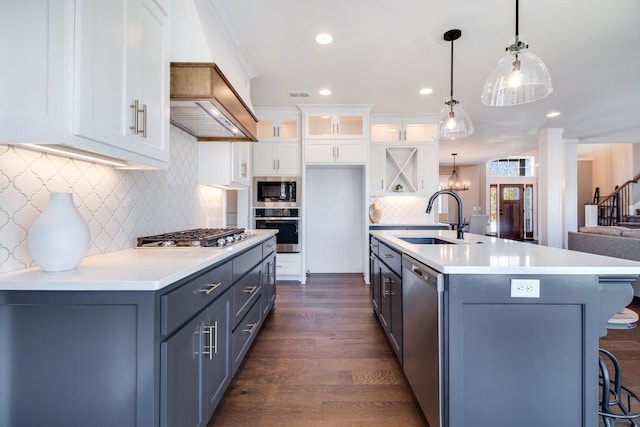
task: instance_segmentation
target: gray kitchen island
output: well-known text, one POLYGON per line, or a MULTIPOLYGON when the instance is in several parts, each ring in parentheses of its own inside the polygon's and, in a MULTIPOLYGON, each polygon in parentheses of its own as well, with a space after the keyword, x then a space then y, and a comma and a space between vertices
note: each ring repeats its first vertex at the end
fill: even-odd
POLYGON ((133 427, 194 427, 206 425, 275 303, 276 230, 251 230, 251 236, 228 247, 161 247, 129 249, 86 257, 76 270, 47 274, 36 267, 0 275, 0 427, 41 426, 64 427, 76 426, 133 427))
POLYGON ((459 240, 454 231, 393 231, 371 231, 371 283, 373 307, 403 368, 414 393, 431 427, 495 425, 542 426, 598 426, 598 354, 599 338, 605 335, 607 320, 631 301, 633 294, 631 284, 640 273, 640 263, 467 233, 459 240))

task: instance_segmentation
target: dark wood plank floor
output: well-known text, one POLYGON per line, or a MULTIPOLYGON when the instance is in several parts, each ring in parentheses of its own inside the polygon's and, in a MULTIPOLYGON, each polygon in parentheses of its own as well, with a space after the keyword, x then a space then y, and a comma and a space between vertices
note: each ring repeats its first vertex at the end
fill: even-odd
MULTIPOLYGON (((278 282, 277 309, 268 317, 257 339, 210 422, 209 427, 232 426, 307 427, 428 426, 418 409, 398 363, 372 310, 368 287, 359 274, 314 274, 309 277, 306 286, 295 282, 278 282)), ((629 330, 611 330, 599 345, 612 351, 621 360, 624 375, 623 383, 640 395, 640 327, 629 330)), ((640 314, 640 304, 636 299, 630 307, 640 314)))
POLYGON ((210 422, 209 427, 227 426, 330 427, 379 426, 427 426, 417 406, 400 367, 372 310, 368 287, 360 274, 312 274, 305 285, 294 282, 279 282, 275 311, 268 317, 257 339, 210 422))

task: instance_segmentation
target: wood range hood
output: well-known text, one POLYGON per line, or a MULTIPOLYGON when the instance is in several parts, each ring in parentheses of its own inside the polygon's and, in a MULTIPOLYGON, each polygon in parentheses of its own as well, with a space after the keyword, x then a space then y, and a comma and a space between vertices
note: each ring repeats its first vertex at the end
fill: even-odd
POLYGON ((197 138, 198 141, 248 141, 257 142, 257 119, 225 77, 215 63, 183 63, 171 62, 170 67, 170 122, 181 129, 197 138))

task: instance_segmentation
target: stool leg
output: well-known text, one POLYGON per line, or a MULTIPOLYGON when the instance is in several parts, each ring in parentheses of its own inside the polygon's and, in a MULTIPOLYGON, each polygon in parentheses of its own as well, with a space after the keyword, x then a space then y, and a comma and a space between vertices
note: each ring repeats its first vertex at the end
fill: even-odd
POLYGON ((601 382, 601 391, 600 414, 606 427, 616 427, 616 420, 624 420, 628 421, 630 426, 639 427, 639 425, 635 420, 640 417, 640 412, 636 413, 631 413, 631 406, 634 401, 636 405, 640 405, 640 400, 636 394, 622 384, 622 368, 620 362, 610 351, 600 348, 599 366, 601 382), (614 376, 612 380, 605 361, 602 356, 604 355, 613 366, 614 372, 614 376), (618 409, 620 413, 613 412, 614 407, 618 409), (625 403, 625 395, 626 397, 626 406, 625 403))

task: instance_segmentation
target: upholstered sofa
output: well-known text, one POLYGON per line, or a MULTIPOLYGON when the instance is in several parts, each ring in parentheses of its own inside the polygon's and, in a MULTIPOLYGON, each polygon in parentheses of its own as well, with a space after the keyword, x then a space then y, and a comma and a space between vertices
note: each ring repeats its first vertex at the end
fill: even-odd
MULTIPOLYGON (((568 249, 626 259, 640 261, 640 229, 632 229, 623 227, 611 226, 598 226, 594 227, 581 227, 579 232, 568 232, 568 249)), ((640 278, 634 283, 634 293, 636 297, 640 297, 640 278)))

